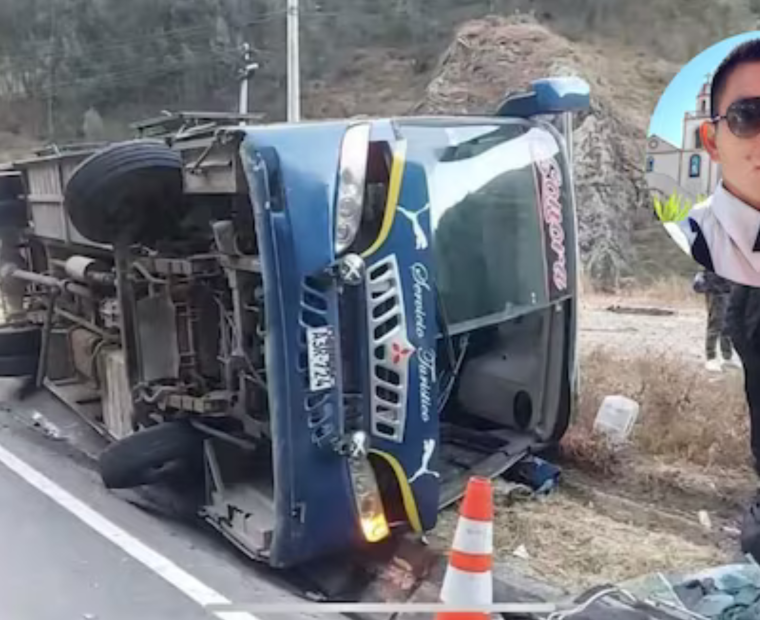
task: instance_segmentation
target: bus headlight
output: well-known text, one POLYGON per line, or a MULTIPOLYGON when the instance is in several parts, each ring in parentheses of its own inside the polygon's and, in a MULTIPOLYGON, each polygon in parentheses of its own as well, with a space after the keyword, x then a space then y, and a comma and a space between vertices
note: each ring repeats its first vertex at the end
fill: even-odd
POLYGON ((336 205, 335 230, 335 254, 341 254, 349 248, 357 236, 361 223, 364 204, 364 196, 368 155, 371 126, 367 123, 353 125, 348 128, 343 138, 341 149, 336 205))
POLYGON ((367 457, 363 455, 349 456, 349 467, 357 510, 363 535, 368 542, 372 543, 381 541, 389 535, 390 529, 386 518, 382 501, 374 471, 367 457))

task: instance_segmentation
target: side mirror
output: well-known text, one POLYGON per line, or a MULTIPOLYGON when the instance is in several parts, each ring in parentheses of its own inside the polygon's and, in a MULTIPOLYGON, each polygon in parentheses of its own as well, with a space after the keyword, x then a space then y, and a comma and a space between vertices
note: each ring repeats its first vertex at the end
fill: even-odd
POLYGON ((555 77, 536 80, 531 83, 532 89, 526 92, 509 95, 500 105, 497 111, 497 116, 513 116, 526 118, 538 115, 555 115, 575 112, 588 109, 590 105, 590 89, 588 83, 579 77, 555 77))

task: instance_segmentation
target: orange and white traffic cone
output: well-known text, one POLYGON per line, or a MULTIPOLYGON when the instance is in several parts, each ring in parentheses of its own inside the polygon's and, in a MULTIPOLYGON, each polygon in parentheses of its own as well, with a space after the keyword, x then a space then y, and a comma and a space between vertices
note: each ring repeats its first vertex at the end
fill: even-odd
MULTIPOLYGON (((440 598, 442 602, 459 606, 472 604, 478 606, 493 604, 493 579, 492 575, 493 553, 493 501, 491 480, 480 477, 474 477, 469 480, 463 502, 460 509, 460 515, 453 541, 447 569, 442 586, 440 598)), ((491 614, 480 612, 445 612, 437 615, 435 620, 487 620, 491 614)))

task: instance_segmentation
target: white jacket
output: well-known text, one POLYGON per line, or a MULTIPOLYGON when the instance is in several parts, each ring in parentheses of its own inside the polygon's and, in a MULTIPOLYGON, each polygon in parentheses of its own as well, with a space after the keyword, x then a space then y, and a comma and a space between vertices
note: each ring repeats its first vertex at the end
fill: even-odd
POLYGON ((665 223, 666 228, 675 241, 700 264, 707 269, 733 282, 751 286, 760 286, 760 212, 736 197, 727 190, 721 180, 712 196, 694 206, 685 219, 678 223, 665 223))

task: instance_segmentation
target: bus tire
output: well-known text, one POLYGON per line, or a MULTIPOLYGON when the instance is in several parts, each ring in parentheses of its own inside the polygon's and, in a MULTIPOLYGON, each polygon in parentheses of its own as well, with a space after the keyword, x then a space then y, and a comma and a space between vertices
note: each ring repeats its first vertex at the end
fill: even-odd
POLYGON ((39 352, 41 344, 41 329, 39 326, 27 324, 16 325, 12 324, 0 325, 0 359, 7 357, 18 356, 37 356, 39 352))
POLYGON ((27 210, 24 198, 24 189, 21 175, 13 173, 11 174, 0 174, 0 228, 24 228, 27 224, 27 210))
POLYGON ((198 459, 202 458, 203 436, 189 424, 177 421, 161 423, 138 431, 131 435, 116 441, 103 450, 99 458, 99 472, 106 488, 121 489, 153 484, 164 480, 169 474, 198 459))
POLYGON ((36 377, 39 361, 41 342, 41 330, 38 326, 5 324, 0 326, 0 377, 36 377))
POLYGON ((141 139, 117 143, 95 153, 79 164, 66 186, 64 199, 67 210, 73 224, 81 234, 93 241, 104 244, 149 242, 171 233, 180 219, 183 202, 183 164, 180 154, 161 141, 141 139))
POLYGON ((39 359, 37 355, 10 355, 0 357, 0 377, 15 377, 36 376, 37 372, 39 359))

